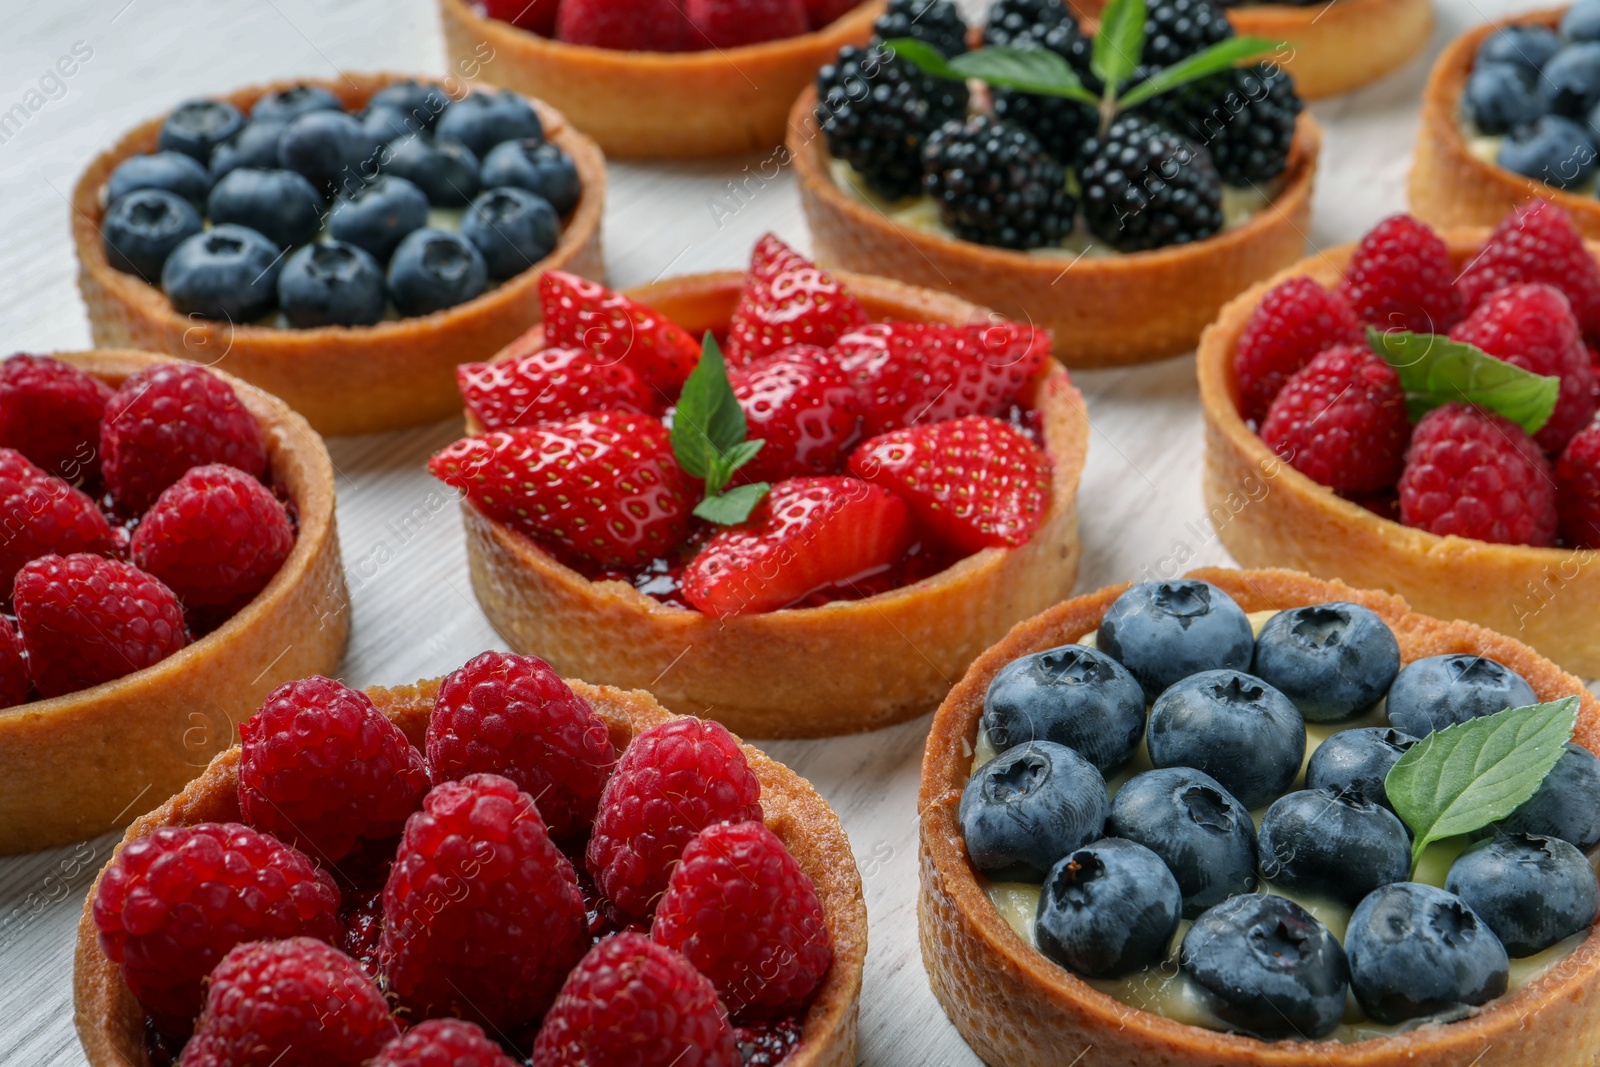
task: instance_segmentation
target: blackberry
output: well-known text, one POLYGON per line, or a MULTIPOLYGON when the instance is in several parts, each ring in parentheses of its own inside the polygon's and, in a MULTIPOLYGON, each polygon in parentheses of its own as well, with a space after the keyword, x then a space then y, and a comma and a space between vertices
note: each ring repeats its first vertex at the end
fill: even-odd
POLYGON ((1207 150, 1138 114, 1118 116, 1104 137, 1092 139, 1084 146, 1080 183, 1085 217, 1091 232, 1123 252, 1143 251, 1201 240, 1218 232, 1223 225, 1222 184, 1207 150))
MULTIPOLYGON (((1038 95, 1001 87, 991 87, 994 115, 1023 126, 1037 137, 1048 152, 1065 164, 1075 161, 1083 144, 1096 130, 1099 118, 1097 109, 1081 102, 1059 97, 1038 95)), ((1012 43, 1012 47, 1045 47, 1064 58, 1091 90, 1098 93, 1100 84, 1090 71, 1091 42, 1081 31, 1075 19, 1066 14, 1044 31, 1017 36, 1012 43)))
POLYGON ((960 239, 998 247, 1024 249, 1057 245, 1072 229, 1076 206, 1066 187, 1066 169, 1043 150, 1037 138, 1018 125, 984 116, 974 116, 963 122, 950 121, 927 138, 922 150, 925 190, 938 203, 941 220, 960 239))
POLYGON ((1174 131, 1206 147, 1223 182, 1241 187, 1275 178, 1286 168, 1296 123, 1302 103, 1287 72, 1273 63, 1229 70, 1156 96, 1138 109, 1174 131))
POLYGON ((965 83, 926 76, 878 46, 861 47, 842 47, 834 62, 821 68, 817 76, 818 105, 816 115, 832 155, 852 165, 873 192, 890 199, 899 199, 919 192, 922 178, 920 152, 925 138, 947 120, 963 118, 968 105, 965 83))
POLYGON ((1146 25, 1146 41, 1141 59, 1145 65, 1158 69, 1170 66, 1209 47, 1234 36, 1234 31, 1220 6, 1213 0, 1157 0, 1147 8, 1146 25))
POLYGON ((983 33, 984 45, 1022 46, 1029 40, 1041 40, 1052 29, 1072 17, 1061 0, 997 0, 988 10, 983 33))
POLYGON ((967 52, 967 26, 956 6, 949 0, 890 0, 885 11, 874 23, 875 34, 882 40, 910 37, 929 44, 947 58, 967 52))

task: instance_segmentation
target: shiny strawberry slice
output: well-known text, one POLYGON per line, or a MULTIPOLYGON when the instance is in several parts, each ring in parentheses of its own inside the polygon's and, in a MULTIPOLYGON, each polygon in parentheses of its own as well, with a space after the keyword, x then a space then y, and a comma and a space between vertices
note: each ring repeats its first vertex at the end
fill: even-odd
POLYGON ((736 475, 739 482, 775 481, 791 477, 837 473, 847 449, 857 440, 859 418, 856 394, 846 377, 821 348, 799 344, 729 373, 730 383, 748 424, 747 439, 763 438, 765 445, 736 475))
POLYGON ((686 537, 694 489, 675 461, 666 428, 652 417, 622 412, 599 412, 536 427, 516 427, 458 441, 430 459, 429 470, 441 480, 462 490, 481 512, 533 537, 567 564, 580 568, 634 567, 673 551, 686 537))
POLYGON ((908 506, 893 494, 853 477, 796 478, 777 483, 745 523, 718 532, 689 564, 682 578, 684 596, 703 613, 720 617, 777 610, 800 602, 817 589, 868 579, 895 564, 910 544, 914 530, 908 506))
POLYGON ((581 347, 598 355, 602 362, 626 362, 650 385, 670 399, 675 397, 699 360, 700 343, 680 327, 657 312, 599 284, 566 272, 548 271, 540 279, 540 299, 547 347, 581 347))
POLYGON ((841 335, 868 321, 860 302, 829 274, 798 254, 771 233, 757 241, 746 282, 732 316, 728 335, 727 356, 730 366, 744 365, 798 343, 828 347, 841 335))
POLYGON ((658 396, 626 362, 607 363, 586 349, 567 347, 520 353, 489 363, 462 364, 456 368, 458 386, 467 408, 485 429, 493 430, 567 419, 592 411, 625 411, 654 415, 658 396))
POLYGON ((1048 456, 1017 429, 995 418, 974 416, 891 432, 867 441, 853 453, 848 464, 852 474, 889 489, 906 500, 921 523, 953 548, 969 553, 988 547, 1009 547, 1027 543, 1047 515, 1051 492, 1051 465, 1048 456))

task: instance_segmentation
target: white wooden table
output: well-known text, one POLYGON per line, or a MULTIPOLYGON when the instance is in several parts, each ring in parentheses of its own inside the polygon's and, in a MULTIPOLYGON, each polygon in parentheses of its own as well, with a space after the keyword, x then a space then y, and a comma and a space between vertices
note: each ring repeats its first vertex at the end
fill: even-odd
MULTIPOLYGON (((329 76, 336 70, 445 73, 446 59, 432 0, 3 0, 0 4, 0 114, 22 103, 29 119, 0 136, 0 351, 76 349, 90 345, 68 230, 68 195, 85 163, 128 128, 190 97, 292 75, 329 76), (58 57, 91 53, 59 84, 47 78, 58 57)), ((340 477, 338 518, 354 609, 354 634, 341 674, 352 685, 404 682, 446 672, 487 647, 505 647, 476 606, 468 582, 456 511, 413 510, 436 485, 423 471, 424 458, 460 433, 457 421, 405 433, 329 442, 340 477)), ((863 1064, 976 1064, 929 992, 915 936, 916 795, 926 718, 874 734, 833 740, 771 743, 767 750, 810 779, 839 812, 853 842, 866 890, 872 937, 859 1023, 863 1064)), ((1229 559, 1213 536, 1200 495, 1201 425, 1190 358, 1138 370, 1078 374, 1095 427, 1080 502, 1084 551, 1080 589, 1229 559)), ((625 287, 672 273, 740 267, 759 234, 771 229, 803 250, 809 243, 791 176, 748 182, 742 207, 727 184, 757 170, 754 158, 706 163, 613 166, 604 237, 611 284, 625 287)), ((115 840, 108 836, 83 845, 0 861, 0 1065, 78 1065, 84 1061, 72 1024, 70 981, 74 930, 87 886, 115 840)), ((1449 37, 1493 15, 1541 5, 1523 0, 1441 0, 1440 24, 1426 56, 1376 87, 1314 108, 1327 133, 1309 244, 1319 247, 1354 240, 1379 219, 1404 207, 1404 183, 1426 64, 1449 37)))

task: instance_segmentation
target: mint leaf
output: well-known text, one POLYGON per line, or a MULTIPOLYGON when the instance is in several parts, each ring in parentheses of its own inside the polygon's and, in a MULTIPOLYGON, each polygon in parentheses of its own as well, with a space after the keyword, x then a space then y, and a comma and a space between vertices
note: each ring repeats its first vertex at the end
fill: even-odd
POLYGON ((1506 710, 1433 732, 1404 754, 1386 776, 1385 789, 1391 805, 1414 833, 1412 860, 1413 875, 1424 848, 1433 841, 1475 831, 1505 817, 1531 797, 1558 760, 1575 727, 1580 700, 1575 696, 1537 705, 1506 710))
POLYGON ((965 77, 978 78, 991 85, 997 85, 1037 94, 1069 98, 1093 105, 1100 100, 1084 86, 1076 71, 1057 53, 1045 47, 1022 48, 1006 46, 990 46, 966 53, 950 61, 949 67, 965 77))
POLYGON ((673 419, 671 439, 676 458, 685 472, 696 478, 708 478, 723 455, 746 438, 747 424, 729 383, 721 350, 710 332, 705 335, 700 361, 684 384, 673 419))
POLYGON ((887 40, 883 45, 895 56, 905 60, 924 72, 935 76, 953 80, 964 80, 968 77, 953 67, 939 51, 927 43, 915 38, 906 37, 887 40))
POLYGON ((1367 328, 1370 346, 1398 372, 1412 420, 1420 419, 1425 413, 1450 402, 1466 402, 1502 415, 1533 435, 1547 423, 1558 399, 1560 383, 1557 377, 1537 375, 1494 357, 1473 346, 1438 335, 1367 328))
POLYGON ((1099 27, 1092 44, 1091 70, 1106 86, 1107 94, 1114 94, 1136 69, 1141 59, 1145 41, 1146 0, 1111 0, 1102 11, 1099 27))
POLYGON ((770 488, 769 483, 760 482, 739 486, 719 495, 707 496, 693 510, 693 514, 703 519, 722 525, 733 525, 744 521, 755 507, 766 495, 770 488))
MULTIPOLYGON (((1119 107, 1131 108, 1159 94, 1234 67, 1245 60, 1276 52, 1284 43, 1258 37, 1240 36, 1218 43, 1175 64, 1155 72, 1151 77, 1132 88, 1119 99, 1119 107)), ((1280 71, 1278 76, 1286 76, 1280 71)))

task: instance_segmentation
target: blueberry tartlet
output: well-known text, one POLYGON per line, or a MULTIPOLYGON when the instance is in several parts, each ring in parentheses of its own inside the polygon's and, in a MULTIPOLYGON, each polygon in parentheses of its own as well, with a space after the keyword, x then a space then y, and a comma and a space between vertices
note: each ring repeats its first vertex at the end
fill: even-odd
POLYGON ((73 227, 80 263, 79 280, 97 344, 143 348, 216 365, 285 399, 321 433, 377 432, 433 421, 451 413, 451 370, 462 359, 487 356, 535 322, 537 279, 546 268, 599 276, 604 167, 600 151, 551 108, 508 92, 376 75, 349 75, 335 82, 282 83, 184 103, 166 117, 135 129, 90 165, 74 192, 73 227))

